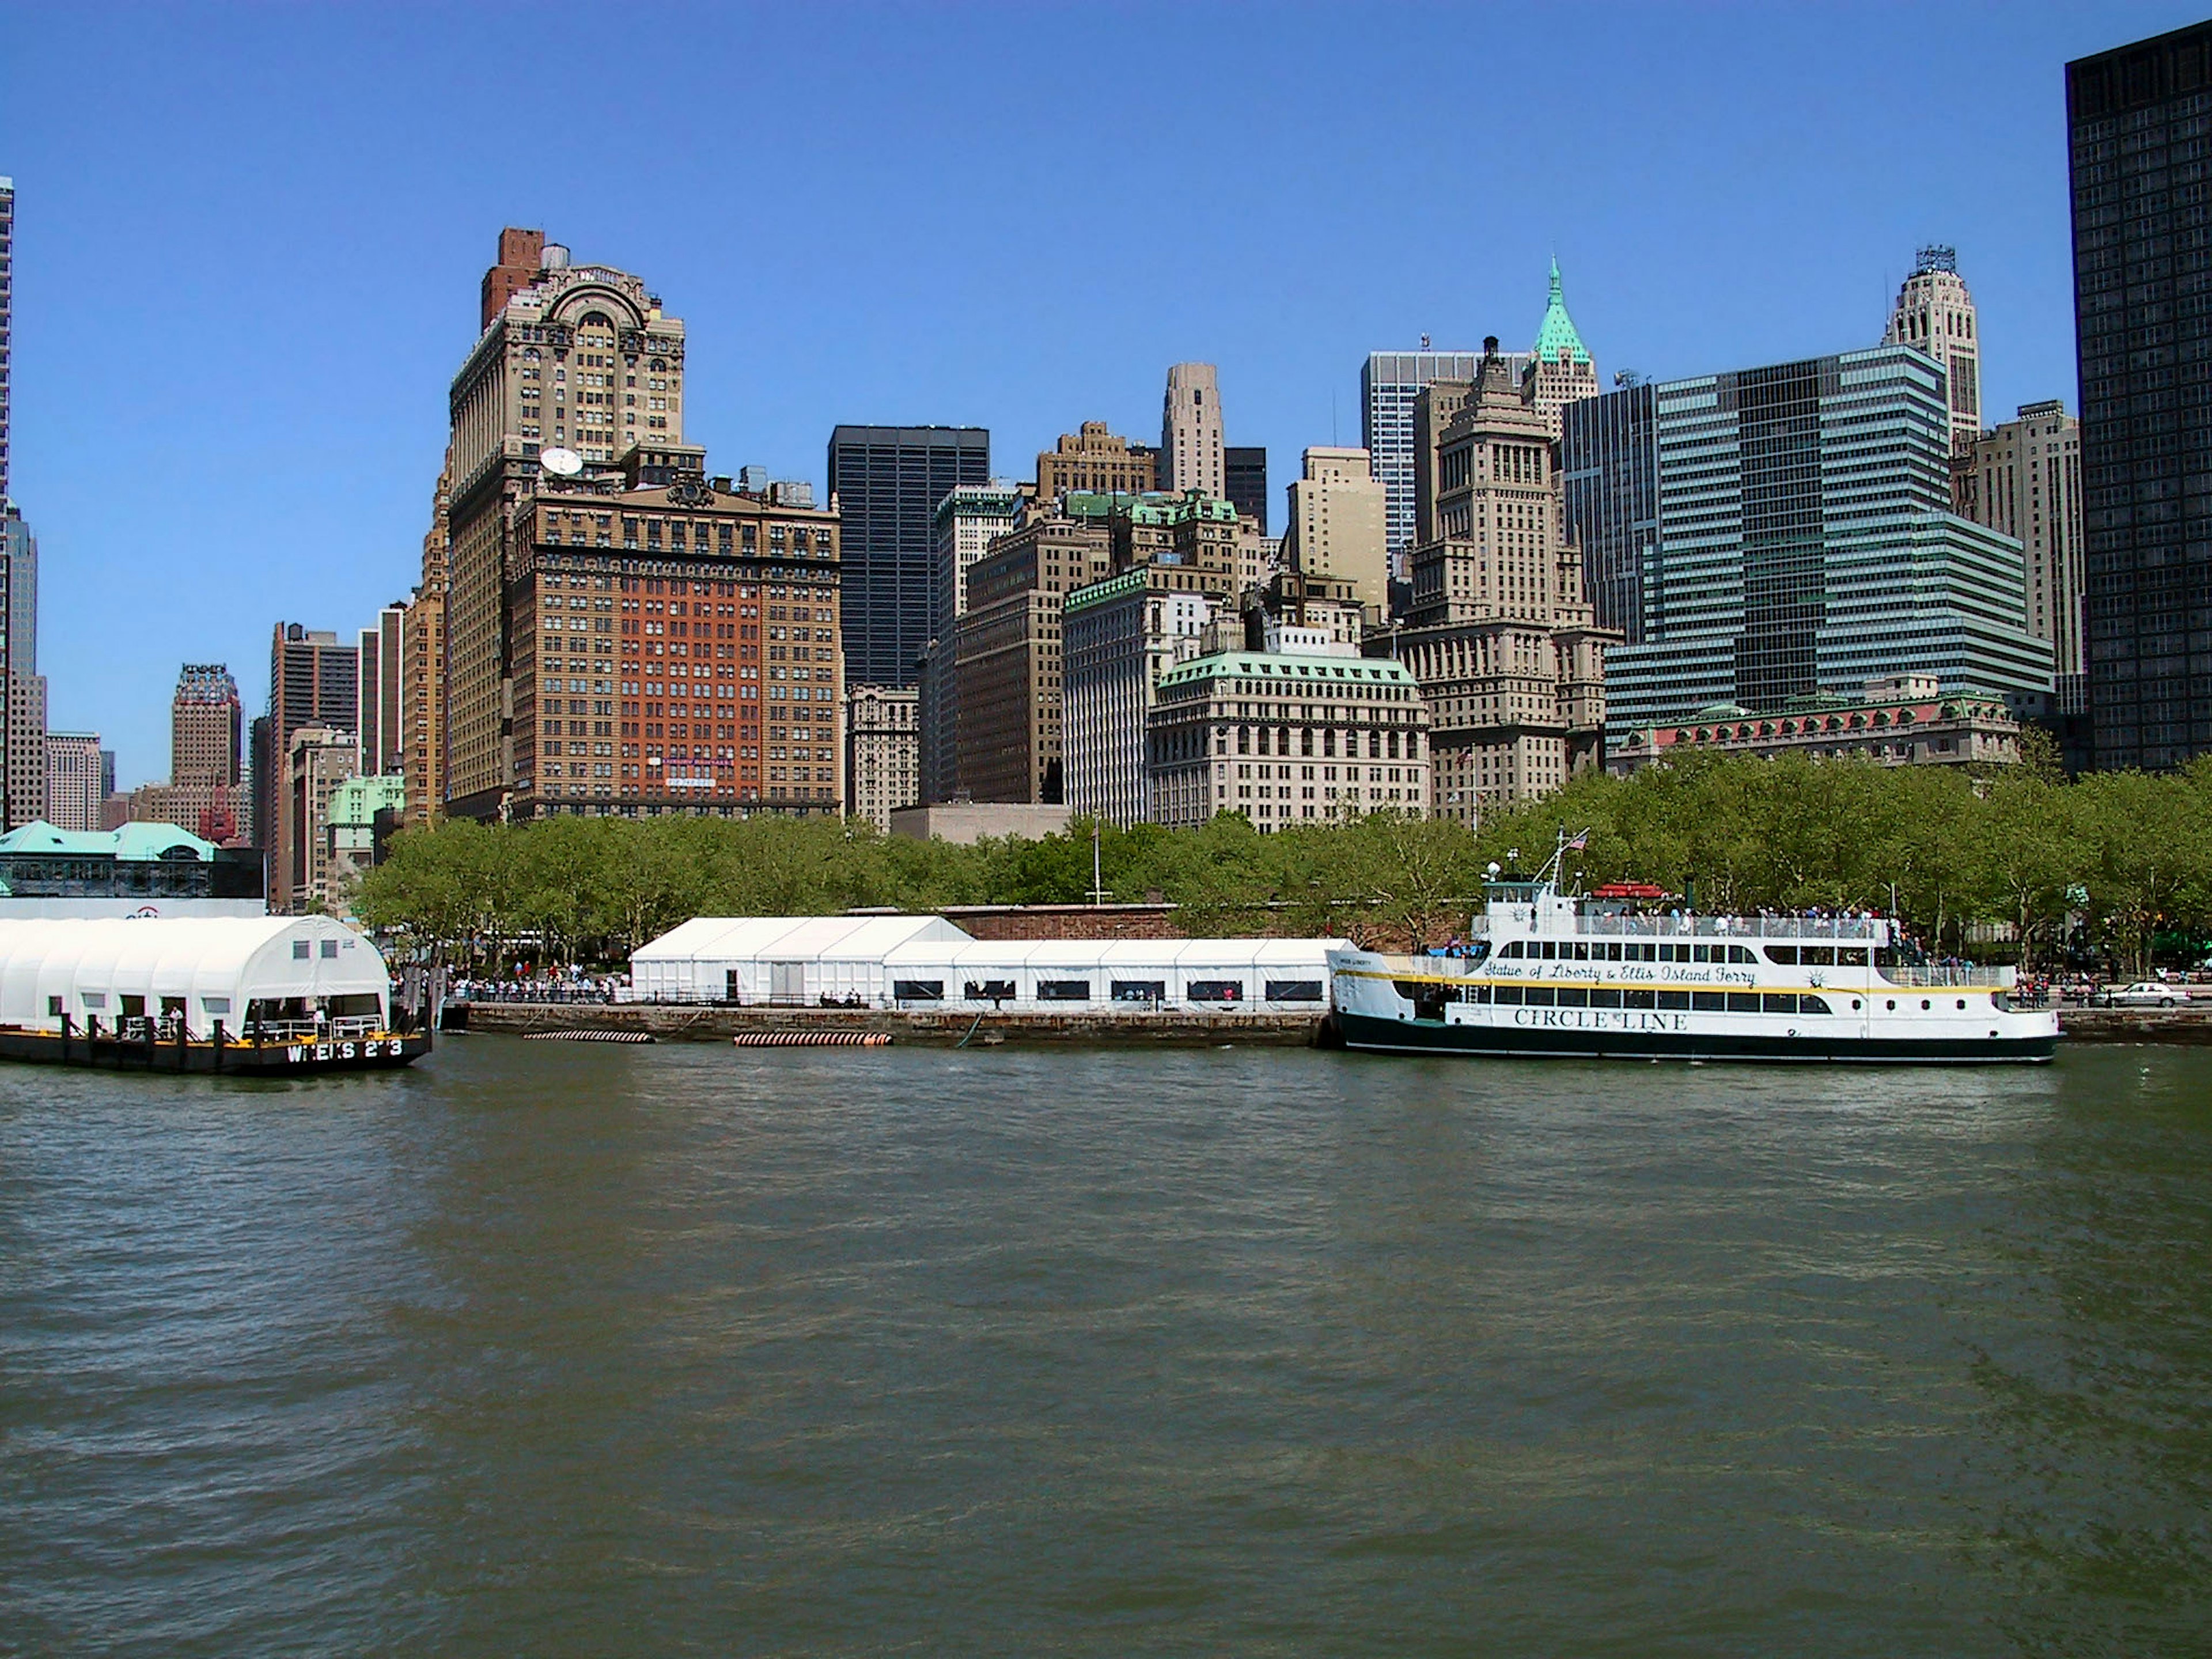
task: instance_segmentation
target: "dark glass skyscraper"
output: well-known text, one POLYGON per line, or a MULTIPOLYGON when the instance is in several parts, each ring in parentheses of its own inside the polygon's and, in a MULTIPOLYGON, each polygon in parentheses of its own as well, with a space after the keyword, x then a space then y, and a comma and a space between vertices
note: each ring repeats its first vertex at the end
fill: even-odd
POLYGON ((955 486, 989 481, 989 432, 981 428, 839 426, 834 428, 828 447, 828 488, 841 509, 842 544, 842 641, 847 684, 915 685, 919 657, 931 639, 935 507, 955 486))
POLYGON ((1224 447, 1225 495, 1240 514, 1255 519, 1261 536, 1268 534, 1267 485, 1267 458, 1266 447, 1228 446, 1224 447))
POLYGON ((2212 750, 2212 22, 2075 61, 2066 70, 2081 411, 2086 651, 2092 759, 2099 768, 2175 766, 2212 750))

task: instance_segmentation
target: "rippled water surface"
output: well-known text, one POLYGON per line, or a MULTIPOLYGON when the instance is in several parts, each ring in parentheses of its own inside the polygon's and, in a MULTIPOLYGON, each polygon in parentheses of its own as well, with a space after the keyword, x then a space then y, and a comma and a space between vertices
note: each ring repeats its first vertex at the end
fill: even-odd
POLYGON ((2212 1055, 2178 1048, 2081 1048, 2050 1070, 1856 1073, 1620 1065, 1391 1060, 1294 1051, 744 1053, 713 1046, 599 1048, 473 1037, 404 1075, 278 1085, 0 1070, 0 1650, 62 1654, 2203 1654, 2212 1633, 2212 1055))

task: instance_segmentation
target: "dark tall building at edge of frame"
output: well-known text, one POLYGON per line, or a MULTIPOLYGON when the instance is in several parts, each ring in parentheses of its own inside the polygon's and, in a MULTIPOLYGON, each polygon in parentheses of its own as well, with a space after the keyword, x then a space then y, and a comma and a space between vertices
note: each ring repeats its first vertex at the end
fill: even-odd
POLYGON ((2212 179, 2212 23, 2206 23, 2069 63, 2066 76, 2081 417, 2090 762, 2100 769, 2175 767, 2212 750, 2212 236, 2206 181, 2212 179))
POLYGON ((1240 514, 1255 520, 1261 537, 1268 535, 1267 477, 1267 452, 1263 446, 1226 446, 1224 450, 1225 495, 1240 514))
POLYGON ((956 485, 984 483, 989 479, 989 433, 981 428, 838 425, 828 445, 827 487, 842 514, 842 646, 848 684, 902 687, 915 684, 918 662, 931 638, 935 507, 956 485))

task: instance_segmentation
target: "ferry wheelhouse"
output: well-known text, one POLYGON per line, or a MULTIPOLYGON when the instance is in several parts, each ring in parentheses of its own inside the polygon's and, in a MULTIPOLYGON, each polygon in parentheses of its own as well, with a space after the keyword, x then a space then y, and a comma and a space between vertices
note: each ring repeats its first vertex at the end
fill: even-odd
POLYGON ((1397 957, 1348 947, 1328 953, 1334 1023, 1346 1047, 1377 1052, 1659 1059, 1916 1063, 2048 1062, 2059 1036, 2056 1013, 2013 1006, 2014 968, 1948 966, 1909 961, 1888 919, 1865 916, 1642 915, 1628 902, 1560 890, 1565 843, 1536 878, 1492 878, 1465 946, 1454 953, 1397 957))

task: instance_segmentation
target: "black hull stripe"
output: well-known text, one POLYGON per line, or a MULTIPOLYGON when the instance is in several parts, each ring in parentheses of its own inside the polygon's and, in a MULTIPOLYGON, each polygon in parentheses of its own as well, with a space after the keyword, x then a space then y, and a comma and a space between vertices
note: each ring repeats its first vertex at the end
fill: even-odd
POLYGON ((1504 1058, 1603 1058, 1845 1064, 1939 1064, 2048 1063, 2055 1056, 2057 1037, 2002 1039, 1850 1039, 1614 1031, 1571 1032, 1566 1030, 1429 1025, 1340 1012, 1335 1016, 1346 1046, 1364 1051, 1412 1054, 1504 1058))

